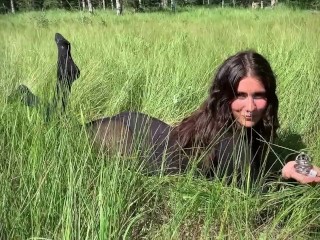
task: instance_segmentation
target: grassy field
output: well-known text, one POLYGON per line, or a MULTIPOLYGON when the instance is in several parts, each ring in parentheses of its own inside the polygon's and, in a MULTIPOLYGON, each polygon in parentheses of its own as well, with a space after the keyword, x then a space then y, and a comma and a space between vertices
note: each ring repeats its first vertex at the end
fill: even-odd
POLYGON ((167 12, 157 13, 131 14, 127 11, 125 16, 118 17, 112 12, 96 12, 93 16, 86 13, 57 11, 26 13, 0 16, 0 195, 0 239, 320 239, 320 186, 296 186, 279 182, 270 183, 268 192, 261 193, 258 187, 239 189, 233 186, 227 186, 217 180, 211 181, 193 177, 191 173, 186 176, 159 176, 149 177, 132 170, 133 160, 98 155, 92 150, 79 124, 124 110, 138 110, 174 124, 197 108, 205 98, 213 75, 217 67, 227 56, 248 48, 257 50, 269 59, 278 79, 279 112, 281 124, 278 144, 291 150, 284 151, 281 147, 273 146, 280 159, 287 153, 305 149, 313 156, 315 163, 320 164, 320 40, 320 16, 317 12, 296 11, 281 9, 260 11, 225 9, 187 9, 176 14, 167 12), (50 101, 53 95, 56 73, 57 51, 53 36, 57 31, 65 36, 72 44, 72 55, 81 71, 81 76, 73 86, 67 117, 44 123, 42 114, 17 104, 8 104, 6 98, 14 88, 21 84, 25 84, 44 101, 50 101))

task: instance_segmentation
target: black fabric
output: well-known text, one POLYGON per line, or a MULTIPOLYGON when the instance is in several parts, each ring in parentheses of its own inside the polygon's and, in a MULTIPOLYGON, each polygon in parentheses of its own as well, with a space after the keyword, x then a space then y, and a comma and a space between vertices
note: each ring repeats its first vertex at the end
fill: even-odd
POLYGON ((163 170, 167 173, 178 173, 185 170, 186 166, 179 165, 179 157, 172 150, 173 144, 169 137, 173 127, 160 120, 138 112, 123 112, 113 116, 102 119, 102 123, 113 121, 122 122, 126 126, 127 126, 132 133, 134 141, 132 143, 134 146, 135 150, 140 152, 140 156, 145 162, 150 173, 155 173, 163 170))
MULTIPOLYGON (((145 162, 150 173, 155 173, 162 171, 168 174, 176 174, 185 172, 190 165, 190 160, 193 157, 190 151, 177 147, 175 139, 170 138, 170 133, 173 129, 171 126, 160 120, 138 112, 123 112, 113 116, 102 119, 104 122, 115 121, 119 121, 129 128, 133 134, 135 141, 134 145, 139 149, 141 156, 145 162)), ((262 148, 257 136, 253 132, 242 129, 238 131, 230 133, 226 133, 209 151, 208 157, 210 161, 205 168, 200 167, 199 171, 208 178, 212 178, 216 176, 230 178, 236 174, 239 179, 245 175, 244 172, 248 170, 254 179, 258 177, 262 155, 262 148)))
POLYGON ((57 33, 55 35, 55 40, 57 45, 58 51, 57 72, 57 76, 56 93, 54 105, 56 105, 58 101, 61 101, 63 111, 65 110, 67 105, 69 93, 71 92, 71 87, 74 81, 80 77, 80 71, 78 67, 74 62, 71 55, 71 45, 68 40, 66 40, 61 34, 57 33))
POLYGON ((220 178, 225 177, 229 183, 234 176, 238 182, 244 182, 246 181, 245 177, 250 176, 251 180, 256 180, 259 174, 263 174, 263 172, 267 170, 262 166, 264 161, 264 153, 263 144, 259 142, 257 134, 253 132, 251 128, 247 129, 240 129, 231 133, 226 133, 214 148, 214 159, 211 164, 211 168, 206 175, 209 179, 216 176, 220 178))

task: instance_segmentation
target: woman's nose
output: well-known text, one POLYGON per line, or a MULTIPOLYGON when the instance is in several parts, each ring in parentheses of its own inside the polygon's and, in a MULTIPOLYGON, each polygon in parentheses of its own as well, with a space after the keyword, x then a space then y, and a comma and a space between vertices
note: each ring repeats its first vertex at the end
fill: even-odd
POLYGON ((244 110, 252 112, 253 111, 256 109, 256 105, 253 98, 252 97, 248 97, 247 99, 245 108, 247 108, 244 110))

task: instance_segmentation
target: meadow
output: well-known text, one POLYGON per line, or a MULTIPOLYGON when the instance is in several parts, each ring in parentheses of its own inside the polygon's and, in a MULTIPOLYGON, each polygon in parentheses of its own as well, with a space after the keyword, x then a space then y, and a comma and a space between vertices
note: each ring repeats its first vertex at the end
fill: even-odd
POLYGON ((320 165, 320 40, 320 14, 316 12, 293 10, 282 7, 274 10, 268 9, 262 10, 218 8, 183 9, 175 14, 167 12, 133 14, 129 10, 120 18, 110 11, 96 11, 94 15, 82 12, 53 11, 21 13, 14 15, 0 15, 0 239, 318 239, 320 235, 320 187, 283 182, 279 180, 268 184, 268 191, 262 191, 261 186, 238 188, 232 185, 228 186, 217 179, 212 181, 194 177, 192 173, 182 176, 146 176, 137 169, 133 170, 135 160, 104 156, 93 151, 80 124, 104 116, 108 116, 126 110, 140 111, 174 124, 196 109, 206 97, 214 72, 226 57, 240 50, 255 49, 269 60, 277 76, 277 91, 280 102, 279 113, 280 121, 279 140, 272 147, 275 154, 275 161, 283 161, 286 155, 303 149, 313 157, 315 164, 320 165), (18 103, 7 103, 7 96, 20 84, 25 84, 44 101, 49 102, 53 95, 56 78, 57 51, 53 36, 58 31, 71 42, 73 58, 81 70, 81 77, 74 83, 66 116, 45 123, 41 112, 26 107, 18 103))

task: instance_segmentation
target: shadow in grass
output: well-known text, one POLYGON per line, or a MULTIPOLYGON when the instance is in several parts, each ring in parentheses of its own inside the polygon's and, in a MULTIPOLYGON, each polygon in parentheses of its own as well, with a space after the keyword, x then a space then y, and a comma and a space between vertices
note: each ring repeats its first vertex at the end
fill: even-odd
POLYGON ((0 239, 9 239, 9 234, 8 236, 7 230, 3 224, 3 223, 0 222, 0 239))
POLYGON ((271 172, 273 177, 267 181, 269 182, 275 180, 281 175, 281 171, 283 167, 286 163, 290 161, 294 161, 297 155, 303 151, 305 151, 306 147, 305 143, 304 143, 301 135, 290 130, 283 130, 279 135, 276 141, 271 146, 271 150, 268 156, 267 155, 266 170, 271 172))
POLYGON ((307 147, 303 141, 302 137, 298 134, 289 130, 287 130, 280 134, 279 138, 278 139, 275 143, 275 144, 281 146, 279 147, 274 147, 277 149, 277 153, 280 157, 281 159, 285 159, 286 161, 293 160, 298 153, 302 151, 307 147))
POLYGON ((141 111, 143 106, 143 98, 145 89, 144 85, 140 82, 138 81, 134 81, 134 82, 129 85, 131 85, 127 91, 127 93, 128 97, 126 98, 125 102, 121 104, 120 108, 120 112, 129 111, 141 111))

